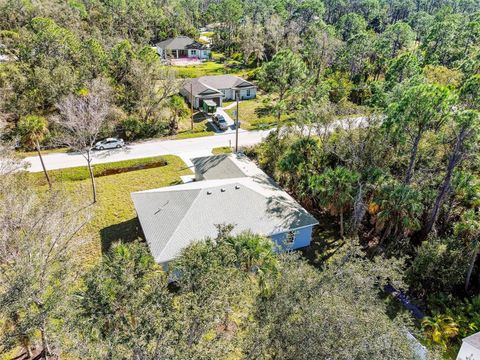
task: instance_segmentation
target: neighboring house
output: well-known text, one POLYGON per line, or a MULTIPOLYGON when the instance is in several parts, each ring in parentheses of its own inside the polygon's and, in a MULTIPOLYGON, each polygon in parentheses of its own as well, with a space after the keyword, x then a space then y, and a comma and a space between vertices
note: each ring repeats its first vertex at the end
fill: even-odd
POLYGON ((147 242, 153 256, 158 263, 166 264, 179 255, 182 250, 194 241, 216 236, 218 224, 234 224, 233 235, 247 230, 270 237, 282 249, 296 249, 310 245, 313 226, 319 223, 289 195, 281 189, 262 171, 244 155, 225 154, 193 159, 197 181, 168 187, 132 193, 131 195, 147 242))
POLYGON ((237 76, 229 75, 219 75, 217 76, 204 76, 187 80, 180 92, 186 98, 189 103, 193 97, 193 102, 194 108, 199 108, 203 106, 203 101, 208 100, 214 101, 217 105, 221 107, 224 100, 235 100, 237 92, 239 95, 239 99, 242 100, 251 99, 256 97, 256 86, 250 82, 243 79, 237 76))
POLYGON ((457 356, 457 360, 480 360, 480 332, 479 332, 467 337, 462 340, 462 345, 457 356))
POLYGON ((177 37, 168 39, 160 42, 155 46, 159 55, 164 59, 171 58, 189 58, 208 59, 210 56, 210 49, 205 45, 185 36, 179 36, 177 37))

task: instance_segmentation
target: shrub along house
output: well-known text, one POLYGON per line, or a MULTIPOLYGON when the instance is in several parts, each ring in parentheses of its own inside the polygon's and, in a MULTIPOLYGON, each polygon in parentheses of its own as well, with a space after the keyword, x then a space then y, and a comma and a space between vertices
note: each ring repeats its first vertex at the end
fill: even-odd
POLYGON ((313 226, 319 223, 289 195, 275 184, 270 178, 245 156, 236 154, 226 155, 218 155, 193 159, 196 181, 184 184, 133 193, 131 194, 145 238, 153 256, 158 263, 166 264, 180 254, 181 250, 194 241, 217 236, 217 224, 234 224, 233 235, 247 230, 270 237, 281 250, 302 248, 310 245, 313 226))
POLYGON ((219 75, 217 76, 206 76, 190 79, 185 82, 180 92, 190 103, 193 98, 194 109, 203 108, 203 102, 207 100, 213 101, 217 106, 221 107, 224 100, 235 100, 237 92, 240 100, 252 99, 256 97, 256 85, 237 76, 229 75, 219 75))
POLYGON ((192 39, 186 36, 178 36, 178 37, 167 39, 163 41, 156 44, 155 46, 159 55, 164 59, 171 58, 189 58, 208 59, 210 56, 210 50, 207 46, 192 39))

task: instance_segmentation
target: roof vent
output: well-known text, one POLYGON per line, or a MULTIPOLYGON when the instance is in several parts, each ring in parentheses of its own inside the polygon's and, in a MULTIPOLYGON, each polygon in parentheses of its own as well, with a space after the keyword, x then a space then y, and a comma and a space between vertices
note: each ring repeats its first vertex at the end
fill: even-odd
POLYGON ((225 192, 226 190, 227 189, 221 188, 221 192, 225 192))
POLYGON ((207 195, 211 195, 213 193, 211 191, 207 191, 207 195))
POLYGON ((240 187, 241 186, 237 185, 235 187, 236 190, 240 189, 240 187))

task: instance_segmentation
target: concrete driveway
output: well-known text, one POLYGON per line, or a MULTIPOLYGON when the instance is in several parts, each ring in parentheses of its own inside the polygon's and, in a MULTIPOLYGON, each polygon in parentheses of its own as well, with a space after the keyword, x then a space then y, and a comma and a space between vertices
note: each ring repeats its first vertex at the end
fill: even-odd
POLYGON ((215 129, 216 135, 221 135, 225 134, 234 133, 235 131, 235 123, 234 119, 231 118, 228 113, 225 112, 223 108, 219 107, 218 107, 216 111, 216 113, 222 115, 225 119, 227 123, 228 127, 228 129, 224 130, 220 130, 210 117, 206 120, 209 121, 214 129, 215 129))

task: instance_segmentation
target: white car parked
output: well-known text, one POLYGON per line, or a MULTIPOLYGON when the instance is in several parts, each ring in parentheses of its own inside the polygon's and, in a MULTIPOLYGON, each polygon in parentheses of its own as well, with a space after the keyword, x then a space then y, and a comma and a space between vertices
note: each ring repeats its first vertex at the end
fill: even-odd
POLYGON ((122 148, 125 144, 123 139, 115 138, 108 138, 106 139, 96 143, 94 149, 99 150, 118 148, 122 148))

